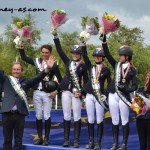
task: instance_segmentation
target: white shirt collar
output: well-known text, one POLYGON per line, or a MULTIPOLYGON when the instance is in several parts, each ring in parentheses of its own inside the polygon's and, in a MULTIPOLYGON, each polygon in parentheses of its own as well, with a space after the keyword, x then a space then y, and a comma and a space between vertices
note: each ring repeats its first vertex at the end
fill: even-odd
POLYGON ((126 69, 128 67, 129 63, 130 62, 122 64, 123 69, 126 69))

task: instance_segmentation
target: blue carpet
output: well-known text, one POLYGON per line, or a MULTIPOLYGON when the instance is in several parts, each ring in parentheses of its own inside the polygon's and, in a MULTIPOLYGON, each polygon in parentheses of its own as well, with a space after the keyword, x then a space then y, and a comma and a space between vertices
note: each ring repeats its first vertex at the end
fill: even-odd
MULTIPOLYGON (((53 149, 53 150, 57 149, 61 150, 68 149, 68 150, 73 149, 73 138, 74 132, 73 127, 73 123, 72 121, 72 126, 70 134, 71 143, 71 147, 69 148, 64 148, 62 147, 63 141, 63 117, 62 110, 52 110, 51 114, 52 118, 52 127, 49 139, 50 143, 51 144, 47 147, 39 146, 36 147, 33 145, 34 141, 37 137, 35 121, 35 112, 33 111, 30 112, 30 116, 26 117, 26 121, 25 125, 24 134, 23 138, 24 150, 44 150, 53 149)), ((105 115, 104 128, 104 135, 102 141, 102 150, 106 150, 110 149, 110 148, 113 143, 112 134, 111 119, 109 114, 108 111, 105 115)), ((135 122, 134 115, 133 113, 130 113, 130 133, 128 143, 128 150, 138 150, 139 148, 139 142, 137 133, 136 128, 135 122)), ((82 127, 80 139, 80 150, 85 149, 85 145, 89 142, 86 117, 86 112, 83 108, 82 113, 82 127)), ((2 129, 1 122, 0 123, 0 150, 2 149, 3 139, 2 133, 2 129)), ((121 144, 122 140, 122 128, 120 125, 119 134, 119 145, 121 144)), ((95 126, 95 134, 96 132, 96 124, 95 126)), ((1 114, 0 116, 0 122, 1 120, 1 114)), ((96 139, 96 133, 95 135, 95 141, 96 139)), ((44 133, 44 128, 43 130, 43 135, 44 133)))

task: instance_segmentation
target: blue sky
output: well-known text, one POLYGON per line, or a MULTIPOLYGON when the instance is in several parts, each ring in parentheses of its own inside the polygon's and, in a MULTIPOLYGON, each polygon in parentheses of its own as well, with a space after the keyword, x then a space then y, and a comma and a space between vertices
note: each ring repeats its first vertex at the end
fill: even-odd
MULTIPOLYGON (((129 27, 140 27, 144 32, 143 36, 145 39, 144 43, 150 45, 150 10, 149 12, 150 1, 146 0, 143 1, 139 0, 31 0, 0 0, 0 9, 9 8, 13 8, 15 9, 27 7, 25 8, 43 8, 48 11, 34 12, 32 13, 35 17, 36 24, 39 29, 42 29, 42 33, 41 36, 42 40, 39 43, 39 45, 53 42, 52 40, 52 36, 50 33, 50 27, 51 29, 50 20, 50 12, 55 9, 61 9, 65 10, 68 14, 69 15, 69 19, 67 23, 66 24, 61 26, 59 30, 62 32, 70 32, 77 31, 79 34, 82 30, 80 25, 81 21, 81 16, 85 16, 98 17, 100 22, 101 22, 101 17, 105 11, 113 14, 118 17, 121 21, 121 23, 128 26, 129 27)), ((22 17, 29 12, 22 13, 24 12, 19 12, 15 11, 12 13, 8 11, 9 12, 4 12, 0 11, 0 34, 3 34, 7 24, 10 24, 11 18, 11 16, 15 16, 22 17)), ((99 44, 98 36, 92 36, 89 42, 95 44, 99 44)))

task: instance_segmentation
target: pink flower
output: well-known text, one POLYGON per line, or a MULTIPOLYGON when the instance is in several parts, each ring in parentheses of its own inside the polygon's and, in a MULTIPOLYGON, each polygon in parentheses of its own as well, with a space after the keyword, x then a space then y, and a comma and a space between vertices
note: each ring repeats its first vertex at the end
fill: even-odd
MULTIPOLYGON (((25 43, 29 38, 30 40, 30 44, 32 44, 31 32, 31 28, 28 26, 20 28, 13 28, 12 31, 14 33, 17 35, 18 35, 18 36, 20 40, 20 41, 24 41, 25 43)), ((16 42, 15 41, 15 43, 16 43, 16 42)))
POLYGON ((105 34, 110 33, 108 32, 113 32, 119 29, 117 27, 116 25, 113 21, 109 20, 106 20, 103 16, 102 18, 104 29, 105 34))
POLYGON ((22 28, 23 32, 23 36, 29 38, 30 38, 30 31, 28 27, 24 27, 22 28))
POLYGON ((142 103, 141 102, 137 102, 137 103, 139 107, 142 103))
POLYGON ((136 97, 134 97, 135 102, 137 100, 139 99, 136 97))
POLYGON ((68 19, 67 15, 64 11, 60 10, 56 10, 52 12, 51 15, 52 22, 52 26, 56 28, 57 27, 65 23, 68 19))

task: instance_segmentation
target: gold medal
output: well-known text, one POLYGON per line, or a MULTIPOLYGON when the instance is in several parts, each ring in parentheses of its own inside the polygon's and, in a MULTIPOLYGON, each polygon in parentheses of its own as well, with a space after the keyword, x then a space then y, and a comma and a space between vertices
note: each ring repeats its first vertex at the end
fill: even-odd
POLYGON ((126 69, 126 72, 125 70, 122 66, 122 75, 123 79, 122 77, 122 83, 125 83, 126 81, 126 79, 125 79, 128 73, 130 68, 130 63, 126 69))
POLYGON ((126 81, 126 79, 123 78, 122 81, 124 84, 126 81))

